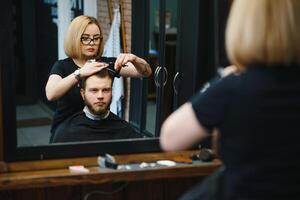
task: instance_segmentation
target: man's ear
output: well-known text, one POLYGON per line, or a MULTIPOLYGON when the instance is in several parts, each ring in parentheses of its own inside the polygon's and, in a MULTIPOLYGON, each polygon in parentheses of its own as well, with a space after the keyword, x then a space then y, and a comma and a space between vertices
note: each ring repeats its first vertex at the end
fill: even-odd
POLYGON ((80 91, 81 96, 83 100, 85 100, 84 97, 85 92, 84 89, 81 88, 80 91))

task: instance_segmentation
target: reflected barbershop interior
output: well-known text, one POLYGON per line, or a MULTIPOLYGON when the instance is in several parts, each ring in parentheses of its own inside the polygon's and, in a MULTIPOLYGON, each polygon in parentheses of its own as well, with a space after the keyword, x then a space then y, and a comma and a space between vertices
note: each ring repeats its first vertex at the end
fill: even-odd
POLYGON ((300 119, 300 0, 188 0, 6 0, 1 2, 0 29, 0 200, 42 200, 46 199, 69 200, 133 200, 137 199, 162 200, 212 200, 250 200, 299 199, 300 163, 297 158, 300 153, 298 123, 300 119))

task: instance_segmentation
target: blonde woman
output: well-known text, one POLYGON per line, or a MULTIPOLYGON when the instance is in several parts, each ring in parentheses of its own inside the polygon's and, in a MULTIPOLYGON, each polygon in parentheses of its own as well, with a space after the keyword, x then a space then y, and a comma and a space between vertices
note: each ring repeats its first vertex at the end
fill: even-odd
MULTIPOLYGON (((80 95, 80 88, 77 86, 80 79, 91 75, 108 66, 107 64, 90 60, 97 59, 101 57, 103 49, 103 37, 101 28, 99 22, 93 17, 81 15, 75 18, 70 25, 65 36, 64 47, 65 52, 68 58, 62 60, 58 60, 53 66, 45 89, 47 98, 50 101, 57 101, 57 105, 51 129, 52 137, 58 125, 67 118, 77 112, 84 108, 84 103, 80 95)), ((143 59, 131 54, 120 54, 117 59, 114 66, 121 76, 140 77, 146 77, 151 75, 152 71, 148 63, 143 59)))
MULTIPOLYGON (((251 199, 259 200, 278 199, 300 199, 299 183, 300 179, 299 173, 300 165, 299 155, 300 151, 300 136, 299 132, 300 106, 300 0, 235 0, 230 13, 226 31, 226 48, 230 61, 242 71, 238 76, 233 74, 226 77, 203 93, 198 93, 190 102, 186 103, 171 115, 164 123, 161 130, 161 145, 163 149, 170 151, 185 149, 197 143, 208 135, 211 128, 219 128, 221 137, 220 142, 220 155, 225 167, 223 179, 217 179, 215 175, 210 181, 206 182, 206 187, 211 189, 216 187, 208 184, 218 180, 222 187, 221 199, 231 200, 240 199, 246 200, 251 199)), ((205 199, 216 194, 209 194, 208 190, 204 191, 202 186, 183 196, 183 199, 205 199)))

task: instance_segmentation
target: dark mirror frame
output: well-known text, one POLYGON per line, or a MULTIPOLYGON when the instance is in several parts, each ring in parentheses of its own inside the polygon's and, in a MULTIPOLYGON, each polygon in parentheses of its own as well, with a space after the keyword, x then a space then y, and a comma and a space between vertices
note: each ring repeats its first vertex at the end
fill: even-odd
MULTIPOLYGON (((6 162, 24 160, 39 160, 57 158, 77 157, 88 156, 95 156, 105 154, 105 153, 116 154, 141 153, 146 152, 156 152, 161 151, 159 144, 159 138, 128 139, 103 141, 94 141, 86 143, 73 143, 55 144, 39 146, 25 147, 18 147, 17 142, 16 115, 16 103, 15 90, 14 75, 15 73, 13 55, 14 49, 13 44, 14 40, 12 26, 11 28, 12 14, 7 8, 1 15, 3 24, 0 27, 0 43, 1 47, 0 51, 1 87, 2 92, 3 122, 4 159, 6 162)), ((132 32, 138 29, 134 21, 138 18, 144 18, 140 16, 143 12, 136 6, 134 6, 138 1, 132 0, 133 9, 132 22, 132 32)), ((134 46, 140 43, 137 41, 133 44, 133 49, 141 49, 134 46)), ((11 1, 9 0, 4 4, 7 6, 11 6, 11 1)), ((143 56, 138 52, 132 52, 138 55, 143 56)))

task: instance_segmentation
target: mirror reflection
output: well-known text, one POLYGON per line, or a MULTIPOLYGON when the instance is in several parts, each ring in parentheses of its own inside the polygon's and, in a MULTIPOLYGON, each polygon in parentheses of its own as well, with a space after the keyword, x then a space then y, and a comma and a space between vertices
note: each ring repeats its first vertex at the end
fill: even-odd
POLYGON ((175 76, 176 66, 177 30, 178 25, 177 20, 178 0, 169 0, 165 1, 165 9, 161 12, 164 12, 165 18, 164 26, 165 30, 165 36, 161 35, 160 28, 161 23, 160 16, 160 0, 151 0, 149 3, 149 46, 148 53, 149 63, 152 67, 153 71, 153 78, 147 80, 148 88, 146 108, 146 129, 150 132, 154 134, 157 130, 156 124, 163 120, 168 115, 172 112, 175 107, 175 97, 177 94, 175 93, 177 80, 175 76), (159 82, 159 74, 164 74, 165 77, 162 84, 159 82), (158 113, 164 113, 165 117, 157 116, 157 110, 161 111, 158 113), (166 38, 162 45, 160 40, 161 36, 166 38), (164 64, 160 63, 162 59, 159 57, 164 55, 164 64), (161 95, 161 87, 164 91, 164 96, 161 95), (162 102, 167 102, 167 104, 160 106, 162 102), (163 44, 164 49, 161 49, 163 44))
MULTIPOLYGON (((95 6, 99 7, 96 1, 86 1, 80 0, 67 2, 57 1, 39 1, 31 1, 32 7, 25 6, 24 2, 15 2, 16 28, 16 36, 15 49, 29 49, 33 51, 19 51, 15 53, 17 75, 16 80, 17 110, 17 146, 31 146, 48 145, 49 143, 60 142, 134 138, 145 137, 137 132, 130 124, 125 121, 125 112, 124 99, 117 103, 122 105, 113 112, 108 112, 109 107, 117 107, 112 105, 114 97, 119 95, 111 85, 112 80, 104 77, 87 79, 84 88, 81 88, 79 83, 93 74, 107 67, 107 62, 102 62, 101 57, 118 57, 112 69, 124 77, 146 77, 151 75, 151 68, 145 60, 132 54, 120 54, 122 45, 118 37, 120 49, 116 51, 116 44, 103 44, 109 42, 111 32, 110 27, 105 29, 106 25, 98 23, 97 18, 82 17, 85 12, 84 8, 96 2, 95 6), (69 13, 61 11, 68 8, 71 10, 71 16, 66 16, 69 13), (101 119, 101 128, 97 122, 101 119), (71 24, 64 20, 67 17, 71 24), (85 133, 84 137, 78 136, 85 133), (37 14, 29 14, 33 12, 37 14)), ((120 20, 120 10, 114 9, 111 27, 115 26, 115 20, 120 20)), ((117 21, 116 23, 119 27, 121 22, 117 21)), ((117 91, 123 94, 124 91, 117 91)))
MULTIPOLYGON (((107 67, 105 62, 100 61, 104 57, 118 57, 120 52, 131 52, 132 49, 145 59, 138 58, 131 54, 124 56, 129 62, 118 62, 114 67, 122 77, 114 79, 114 84, 120 83, 122 90, 116 95, 113 85, 112 91, 112 100, 110 108, 115 107, 114 98, 121 99, 113 113, 122 119, 130 122, 139 133, 143 133, 142 137, 150 137, 159 136, 159 132, 162 121, 181 104, 185 102, 208 80, 214 75, 216 67, 222 66, 219 60, 218 36, 223 34, 219 30, 217 6, 220 1, 211 1, 207 2, 195 1, 185 4, 181 1, 175 0, 133 0, 125 6, 120 6, 121 0, 30 0, 26 1, 11 1, 13 5, 11 12, 13 16, 11 22, 7 23, 13 28, 13 55, 14 77, 17 100, 17 142, 19 147, 30 146, 48 145, 51 137, 54 137, 53 125, 58 107, 65 107, 57 102, 74 89, 77 100, 69 105, 68 110, 78 107, 59 122, 64 121, 78 112, 84 112, 84 102, 78 84, 82 77, 88 76, 86 67, 97 69, 107 67), (81 15, 93 16, 100 22, 100 26, 95 23, 81 23, 73 30, 74 37, 66 37, 74 39, 70 48, 73 52, 66 53, 64 39, 72 20, 81 15), (62 64, 58 61, 67 62, 72 66, 67 73, 52 69, 57 64, 62 64), (114 44, 109 48, 110 35, 117 35, 118 47, 114 44), (117 34, 111 34, 116 16, 121 20, 116 26, 117 34), (66 87, 61 86, 61 81, 65 81, 66 87), (51 94, 45 91, 46 84, 51 94), (98 62, 87 62, 94 59, 98 62), (124 30, 120 24, 126 25, 124 30), (134 49, 130 47, 132 41, 134 49), (123 9, 128 9, 123 12, 119 11, 123 9), (123 77, 135 77, 128 79, 123 77), (144 79, 136 77, 148 77, 144 79), (136 38, 131 38, 132 34, 136 38), (207 48, 212 46, 217 48, 207 48)), ((66 110, 62 109, 61 113, 66 114, 66 110)))
MULTIPOLYGON (((142 128, 138 129, 127 123, 132 134, 125 134, 111 137, 104 137, 95 136, 86 129, 82 130, 71 119, 78 121, 81 114, 92 113, 84 103, 79 84, 82 78, 91 75, 91 70, 97 71, 107 66, 107 62, 100 62, 103 57, 117 57, 123 51, 130 52, 131 30, 131 7, 125 6, 121 7, 118 0, 103 0, 99 1, 83 0, 66 1, 62 0, 31 0, 26 3, 22 1, 14 1, 15 39, 14 43, 15 77, 17 104, 16 108, 17 118, 17 143, 19 147, 47 145, 57 142, 101 140, 154 137, 159 131, 161 122, 177 107, 176 103, 179 73, 176 65, 177 31, 177 7, 178 1, 170 0, 165 0, 165 8, 161 9, 159 0, 149 1, 149 19, 148 23, 149 37, 148 55, 143 59, 131 54, 123 55, 114 67, 122 78, 114 78, 111 96, 110 109, 112 113, 124 121, 129 121, 129 100, 134 91, 130 91, 130 83, 128 77, 146 77, 146 83, 147 87, 145 108, 143 113, 142 128), (97 22, 79 20, 76 26, 70 27, 71 21, 82 15, 94 16, 97 22), (89 132, 90 136, 86 138, 71 139, 69 131, 73 129, 79 132, 89 132), (160 31, 160 9, 165 14, 165 21, 163 25, 165 31, 164 36, 160 31), (66 122, 59 128, 60 136, 55 133, 56 129, 62 121, 66 122), (126 9, 127 16, 121 16, 121 9, 126 9), (111 40, 118 41, 117 49, 115 44, 109 44, 111 40), (68 63, 71 67, 64 68, 62 63, 68 63), (125 24, 124 32, 120 27, 121 23, 125 24), (97 62, 87 62, 96 58, 97 62), (165 37, 164 42, 159 39, 165 37), (70 13, 64 11, 70 9, 70 13), (161 81, 159 76, 163 76, 161 81), (116 30, 120 32, 112 32, 116 30)), ((91 124, 82 125, 90 128, 91 124)), ((139 96, 143 102, 143 97, 139 96)), ((114 129, 119 126, 113 126, 114 129)))

